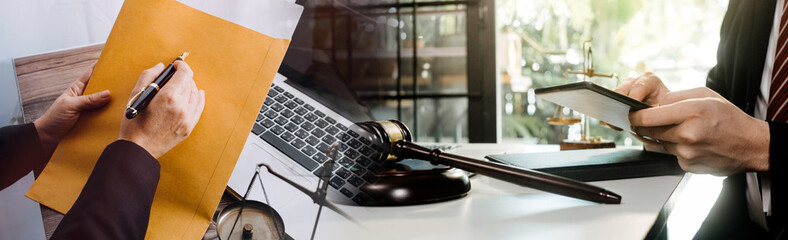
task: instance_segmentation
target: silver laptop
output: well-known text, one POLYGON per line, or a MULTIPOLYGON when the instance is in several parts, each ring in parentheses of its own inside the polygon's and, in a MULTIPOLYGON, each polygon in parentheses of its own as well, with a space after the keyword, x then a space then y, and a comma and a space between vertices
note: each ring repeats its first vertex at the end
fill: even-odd
MULTIPOLYGON (((283 62, 273 82, 228 183, 228 188, 241 197, 246 193, 250 183, 254 184, 247 198, 267 203, 279 212, 285 222, 286 232, 295 239, 308 239, 313 229, 318 207, 311 198, 287 183, 261 169, 261 179, 252 181, 258 163, 265 163, 288 179, 308 189, 317 190, 320 177, 324 173, 329 173, 327 199, 334 203, 351 207, 367 205, 372 199, 358 189, 365 185, 376 181, 375 176, 366 173, 382 171, 384 167, 376 161, 382 150, 371 143, 370 135, 354 125, 357 122, 373 120, 368 110, 355 100, 353 92, 344 84, 343 77, 336 71, 326 50, 312 49, 314 28, 320 25, 314 23, 315 9, 305 8, 283 62), (324 170, 323 165, 331 159, 325 151, 333 145, 337 146, 332 169, 324 170)), ((323 211, 321 218, 331 217, 330 211, 323 211)))
MULTIPOLYGON (((327 199, 333 203, 348 206, 363 206, 370 202, 371 198, 358 189, 374 180, 374 176, 364 173, 381 171, 383 167, 369 156, 381 153, 368 139, 369 135, 354 127, 354 123, 372 119, 365 107, 353 99, 353 93, 344 85, 342 77, 337 73, 326 53, 312 48, 315 9, 305 8, 283 62, 275 78, 234 169, 227 187, 241 197, 246 193, 250 183, 254 184, 249 193, 248 198, 269 204, 283 217, 286 233, 295 239, 309 239, 314 227, 318 206, 310 197, 292 186, 262 169, 260 179, 251 181, 258 164, 263 163, 270 165, 273 170, 299 185, 314 191, 318 189, 319 176, 330 172, 327 190, 327 199), (333 167, 324 172, 323 165, 331 159, 325 151, 333 145, 337 146, 333 167)), ((322 212, 321 221, 343 221, 342 217, 327 210, 322 212)))
POLYGON ((246 144, 228 185, 233 190, 241 196, 245 193, 257 164, 265 163, 284 176, 309 189, 316 189, 319 178, 324 172, 323 165, 331 159, 326 153, 332 145, 337 144, 337 154, 334 159, 334 168, 326 172, 332 172, 329 182, 329 198, 332 202, 349 205, 366 205, 371 199, 357 189, 361 186, 375 180, 365 173, 383 171, 382 165, 372 159, 381 152, 371 142, 368 134, 355 128, 353 122, 288 84, 285 77, 278 73, 274 81, 264 104, 248 137, 246 144))

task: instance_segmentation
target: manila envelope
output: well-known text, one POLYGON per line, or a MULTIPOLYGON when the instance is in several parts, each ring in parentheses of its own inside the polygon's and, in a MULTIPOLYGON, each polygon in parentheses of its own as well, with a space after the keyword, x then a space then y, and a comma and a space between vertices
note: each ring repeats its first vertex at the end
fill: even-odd
POLYGON ((159 159, 161 175, 153 201, 147 235, 147 239, 199 239, 205 231, 219 201, 289 43, 286 39, 276 39, 194 9, 173 0, 126 0, 115 23, 85 91, 88 94, 108 89, 112 92, 112 100, 103 108, 83 113, 76 125, 60 143, 45 169, 26 195, 32 199, 62 213, 66 213, 75 202, 103 149, 118 138, 120 122, 132 89, 142 71, 160 62, 168 64, 183 52, 189 51, 190 55, 186 60, 194 72, 194 79, 198 87, 205 90, 206 104, 200 120, 189 137, 159 159))

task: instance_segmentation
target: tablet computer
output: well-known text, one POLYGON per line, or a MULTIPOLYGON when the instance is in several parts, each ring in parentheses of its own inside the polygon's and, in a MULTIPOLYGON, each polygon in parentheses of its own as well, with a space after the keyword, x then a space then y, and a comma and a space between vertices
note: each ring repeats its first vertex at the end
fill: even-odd
POLYGON ((582 113, 622 129, 630 131, 630 123, 628 118, 628 114, 633 111, 649 108, 651 106, 590 82, 578 82, 545 88, 534 89, 536 96, 582 113))

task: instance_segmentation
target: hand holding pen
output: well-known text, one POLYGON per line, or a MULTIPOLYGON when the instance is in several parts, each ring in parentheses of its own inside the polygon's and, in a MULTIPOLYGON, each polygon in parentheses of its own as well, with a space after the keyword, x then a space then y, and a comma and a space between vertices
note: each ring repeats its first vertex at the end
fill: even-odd
POLYGON ((172 77, 175 72, 174 65, 175 61, 184 61, 189 54, 188 52, 184 52, 183 54, 175 59, 172 64, 168 65, 154 80, 146 86, 144 90, 140 91, 130 99, 126 107, 125 118, 131 119, 137 116, 140 112, 144 110, 153 98, 165 85, 172 77))
MULTIPOLYGON (((135 100, 134 96, 141 98, 145 91, 151 89, 151 83, 155 83, 162 76, 167 76, 167 69, 171 69, 169 75, 169 81, 165 81, 166 87, 162 84, 158 85, 159 88, 143 109, 137 109, 137 113, 133 119, 122 117, 119 139, 130 141, 139 145, 149 152, 153 157, 158 158, 167 152, 189 136, 199 120, 205 105, 205 92, 198 89, 193 79, 193 73, 188 64, 180 60, 175 60, 166 70, 162 62, 151 68, 143 71, 132 93, 130 100, 135 100)), ((130 101, 129 105, 133 105, 135 101, 130 101)))

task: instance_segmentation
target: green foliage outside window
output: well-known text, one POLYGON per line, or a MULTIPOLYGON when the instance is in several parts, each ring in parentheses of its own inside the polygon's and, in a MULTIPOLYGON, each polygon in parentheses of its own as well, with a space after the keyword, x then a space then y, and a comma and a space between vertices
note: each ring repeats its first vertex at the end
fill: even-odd
MULTIPOLYGON (((548 125, 545 119, 554 115, 555 105, 534 97, 531 89, 562 84, 564 80, 562 73, 567 70, 582 70, 582 41, 593 39, 593 58, 596 72, 608 74, 614 73, 620 76, 620 82, 650 70, 660 76, 671 91, 703 86, 709 69, 716 63, 716 48, 719 41, 719 28, 727 6, 727 0, 547 0, 501 0, 496 2, 497 48, 497 60, 501 82, 502 131, 504 140, 531 143, 555 144, 566 138, 579 138, 579 124, 570 127, 548 125)), ((638 145, 637 141, 627 133, 614 131, 598 124, 597 120, 589 119, 591 136, 614 140, 617 145, 638 145)), ((588 80, 609 88, 614 88, 618 83, 613 79, 593 78, 588 80)), ((571 82, 583 81, 578 76, 570 75, 566 81, 571 82)), ((566 114, 573 115, 577 114, 566 109, 566 114)))

